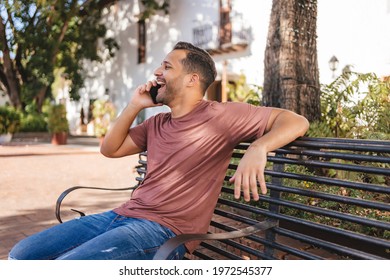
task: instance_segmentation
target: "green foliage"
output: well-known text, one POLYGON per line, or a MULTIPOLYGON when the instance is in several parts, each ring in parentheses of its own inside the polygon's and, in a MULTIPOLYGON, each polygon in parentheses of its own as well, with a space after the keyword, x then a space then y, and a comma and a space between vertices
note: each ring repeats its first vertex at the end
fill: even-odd
MULTIPOLYGON (((28 104, 43 92, 46 96, 50 95, 50 86, 54 80, 54 69, 63 68, 67 78, 72 82, 70 93, 72 98, 79 99, 78 91, 83 84, 82 64, 84 59, 95 60, 100 60, 98 45, 99 39, 103 39, 101 47, 108 50, 111 57, 115 50, 119 48, 114 39, 106 36, 106 28, 101 22, 102 12, 104 7, 99 0, 77 1, 73 0, 49 1, 6 0, 0 7, 0 20, 4 23, 7 36, 0 44, 2 50, 5 44, 9 47, 11 53, 10 57, 13 61, 14 66, 14 77, 18 77, 16 87, 20 89, 19 96, 24 104, 28 104)), ((11 80, 6 80, 4 75, 0 75, 0 82, 4 85, 10 84, 11 80)), ((0 67, 0 72, 4 71, 4 67, 0 67)), ((4 66, 2 60, 0 66, 4 66)))
POLYGON ((35 102, 33 102, 25 106, 24 110, 21 115, 21 123, 19 131, 22 132, 46 132, 48 131, 47 122, 47 112, 50 105, 48 103, 43 105, 44 106, 42 112, 38 112, 38 107, 35 102))
POLYGON ((107 132, 111 123, 114 119, 116 115, 116 111, 115 107, 113 103, 107 100, 103 99, 97 99, 93 104, 93 108, 92 112, 94 120, 94 126, 95 136, 98 137, 104 137, 107 132))
POLYGON ((161 2, 162 1, 150 0, 141 0, 142 6, 143 4, 144 9, 139 16, 140 20, 144 20, 148 18, 156 13, 156 11, 162 10, 165 14, 168 14, 169 10, 170 0, 165 0, 161 2))
POLYGON ((241 73, 237 81, 233 83, 228 84, 228 96, 229 100, 233 101, 250 103, 251 104, 256 105, 260 105, 262 88, 260 86, 247 84, 246 80, 246 76, 242 73, 241 73))
POLYGON ((61 104, 55 104, 48 107, 48 121, 47 123, 49 132, 53 133, 64 132, 68 132, 69 128, 68 121, 66 117, 66 109, 65 105, 61 104))
POLYGON ((318 137, 366 138, 373 139, 390 139, 390 81, 385 79, 379 79, 374 73, 360 74, 362 73, 349 72, 340 76, 333 82, 328 85, 322 85, 321 104, 321 121, 312 123, 308 133, 309 136, 318 137))
POLYGON ((23 114, 21 119, 20 132, 44 132, 48 131, 47 124, 45 117, 41 114, 36 113, 34 114, 23 114))
POLYGON ((12 134, 17 131, 20 125, 20 114, 17 110, 12 107, 8 106, 0 106, 0 134, 5 134, 10 133, 12 134))

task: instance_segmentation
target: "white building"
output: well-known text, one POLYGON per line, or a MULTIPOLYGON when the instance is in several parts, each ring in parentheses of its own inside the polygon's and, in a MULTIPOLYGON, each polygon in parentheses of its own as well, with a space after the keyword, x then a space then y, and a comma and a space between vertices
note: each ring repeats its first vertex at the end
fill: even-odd
MULTIPOLYGON (((108 8, 105 18, 110 35, 114 35, 121 48, 114 57, 102 64, 93 63, 88 65, 88 77, 81 95, 81 102, 68 106, 74 129, 82 106, 87 113, 91 100, 107 95, 115 103, 119 113, 127 103, 134 89, 139 85, 153 78, 153 72, 177 41, 188 41, 205 48, 209 50, 216 62, 219 75, 217 80, 221 81, 224 72, 229 80, 244 71, 249 83, 263 85, 263 60, 266 43, 272 0, 170 0, 169 14, 158 13, 145 22, 139 22, 137 16, 142 8, 138 0, 120 0, 108 8), (223 40, 218 34, 220 29, 225 36, 223 40), (232 32, 230 38, 229 31, 230 24, 232 32)), ((344 66, 352 65, 355 72, 374 72, 381 76, 390 76, 390 0, 318 0, 318 40, 318 57, 321 83, 329 83, 332 79, 332 72, 329 68, 328 61, 334 55, 339 59, 339 65, 334 74, 339 75, 344 66)), ((210 98, 223 100, 223 86, 216 85, 208 94, 210 98)), ((146 110, 141 118, 147 118, 155 113, 169 110, 166 108, 155 108, 146 110)))

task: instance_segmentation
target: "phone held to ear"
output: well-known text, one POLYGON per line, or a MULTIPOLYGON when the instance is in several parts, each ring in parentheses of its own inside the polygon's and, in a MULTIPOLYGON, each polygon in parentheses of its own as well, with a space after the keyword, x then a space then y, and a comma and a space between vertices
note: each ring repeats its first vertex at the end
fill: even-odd
POLYGON ((149 92, 153 101, 154 104, 158 104, 160 102, 157 102, 156 98, 158 93, 158 89, 162 86, 158 84, 156 85, 158 86, 155 86, 151 87, 150 91, 149 92))

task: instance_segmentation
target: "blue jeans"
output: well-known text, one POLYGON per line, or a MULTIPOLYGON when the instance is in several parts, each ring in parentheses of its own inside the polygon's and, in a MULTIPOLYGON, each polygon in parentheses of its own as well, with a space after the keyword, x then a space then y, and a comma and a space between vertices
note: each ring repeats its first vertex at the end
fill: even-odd
MULTIPOLYGON (((171 230, 157 223, 143 219, 139 219, 121 216, 112 211, 108 211, 100 214, 86 216, 63 223, 28 237, 15 245, 9 254, 9 259, 38 260, 58 259, 63 260, 143 260, 152 259, 155 253, 164 242, 175 235, 171 230)), ((171 254, 170 259, 182 259, 185 253, 185 247, 182 245, 171 254)))

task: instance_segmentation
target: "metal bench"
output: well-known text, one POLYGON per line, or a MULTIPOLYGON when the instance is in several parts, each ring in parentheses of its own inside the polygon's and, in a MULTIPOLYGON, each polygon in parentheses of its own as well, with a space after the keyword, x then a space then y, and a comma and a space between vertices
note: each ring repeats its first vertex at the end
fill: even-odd
MULTIPOLYGON (((209 235, 182 235, 172 239, 161 247, 155 258, 162 259, 179 244, 194 239, 203 240, 198 249, 191 255, 187 254, 185 259, 390 259, 390 141, 320 138, 300 138, 286 146, 269 154, 266 172, 269 194, 261 196, 260 201, 252 202, 237 201, 233 197, 233 186, 227 182, 233 174, 240 160, 250 143, 242 143, 236 147, 226 174, 225 181, 209 229, 209 235)), ((141 182, 147 171, 147 153, 140 153, 137 181, 141 182)), ((56 217, 61 223, 60 210, 61 203, 67 194, 76 189, 89 187, 74 187, 66 191, 57 199, 56 217)))

